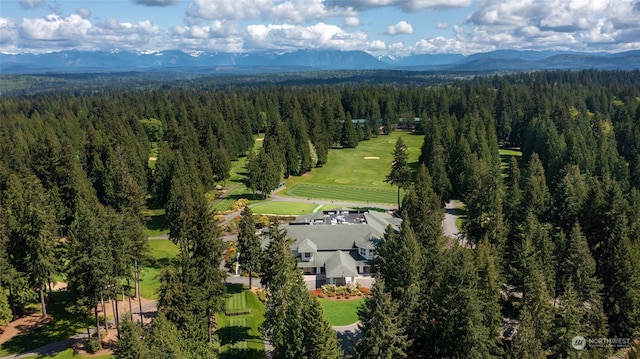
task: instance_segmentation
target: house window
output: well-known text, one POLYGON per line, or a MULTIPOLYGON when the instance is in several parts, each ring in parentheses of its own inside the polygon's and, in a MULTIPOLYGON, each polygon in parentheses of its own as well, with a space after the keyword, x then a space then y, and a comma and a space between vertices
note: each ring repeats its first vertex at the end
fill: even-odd
POLYGON ((303 255, 304 258, 311 258, 312 254, 311 252, 304 252, 303 255))
POLYGON ((359 254, 363 256, 366 256, 367 254, 367 249, 363 248, 359 248, 359 254))

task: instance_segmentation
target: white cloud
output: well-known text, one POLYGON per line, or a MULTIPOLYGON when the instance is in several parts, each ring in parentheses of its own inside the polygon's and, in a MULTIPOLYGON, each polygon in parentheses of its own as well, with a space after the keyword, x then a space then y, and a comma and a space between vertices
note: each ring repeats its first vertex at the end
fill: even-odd
POLYGON ((73 14, 67 17, 62 17, 58 15, 52 14, 42 18, 28 19, 24 18, 20 27, 23 38, 31 40, 49 40, 72 41, 77 41, 85 35, 91 26, 90 22, 79 15, 73 14))
POLYGON ((439 22, 441 23, 437 23, 436 26, 437 29, 446 29, 450 27, 449 23, 445 22, 439 22))
POLYGON ((363 50, 367 48, 367 35, 362 32, 357 32, 349 33, 334 25, 322 23, 318 23, 310 26, 303 26, 287 24, 253 25, 247 26, 247 32, 249 37, 248 44, 253 48, 292 50, 300 48, 313 49, 363 50))
POLYGON ((272 0, 218 0, 214 1, 208 0, 193 0, 189 6, 187 13, 188 16, 200 19, 210 20, 219 19, 235 20, 242 19, 258 19, 275 4, 272 0))
POLYGON ((43 5, 43 1, 41 0, 19 0, 19 5, 25 9, 33 9, 39 7, 43 5))
POLYGON ((343 7, 347 4, 351 8, 358 11, 364 11, 375 8, 390 7, 395 7, 399 8, 403 11, 412 13, 430 9, 447 9, 452 8, 467 7, 471 5, 472 0, 358 0, 345 2, 344 0, 326 0, 325 4, 330 6, 343 7))
POLYGON ((346 17, 344 21, 344 25, 348 27, 356 27, 360 25, 360 21, 358 17, 354 17, 351 16, 347 17, 346 17))
POLYGON ((405 21, 400 21, 400 22, 392 26, 388 26, 386 33, 393 36, 395 35, 404 34, 409 34, 413 33, 413 28, 410 24, 405 21))
POLYGON ((381 52, 385 50, 386 50, 386 45, 384 41, 376 40, 369 42, 367 50, 371 52, 381 52))
POLYGON ((83 19, 89 19, 91 15, 91 10, 83 7, 76 10, 76 14, 80 15, 83 19))
POLYGON ((164 6, 170 6, 178 3, 182 0, 134 0, 135 3, 140 5, 153 6, 163 7, 164 6))
POLYGON ((200 20, 244 20, 267 19, 271 21, 281 21, 295 23, 303 23, 321 20, 331 17, 352 17, 358 15, 352 8, 340 6, 326 6, 325 0, 287 0, 283 1, 277 0, 193 0, 190 4, 187 12, 188 22, 196 22, 200 20))
POLYGON ((479 7, 467 19, 467 24, 475 27, 469 41, 489 47, 506 48, 548 48, 582 50, 589 49, 591 45, 598 44, 598 49, 613 49, 623 44, 640 42, 636 36, 640 31, 640 2, 636 0, 526 0, 519 1, 500 0, 484 0, 479 3, 479 7))
POLYGON ((0 17, 0 45, 7 46, 11 46, 17 44, 18 36, 18 30, 16 25, 13 19, 0 17))

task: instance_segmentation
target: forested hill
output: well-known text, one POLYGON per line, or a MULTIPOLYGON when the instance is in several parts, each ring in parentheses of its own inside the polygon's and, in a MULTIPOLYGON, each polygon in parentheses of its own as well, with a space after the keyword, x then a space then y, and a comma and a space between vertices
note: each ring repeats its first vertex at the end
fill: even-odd
MULTIPOLYGON (((349 148, 396 127, 407 127, 404 119, 421 118, 414 131, 425 137, 415 178, 406 188, 401 232, 389 232, 380 248, 379 277, 384 286, 374 288, 374 299, 386 304, 372 323, 391 323, 388 336, 368 327, 357 349, 366 354, 368 342, 399 351, 392 357, 500 357, 521 358, 527 355, 569 357, 574 354, 570 339, 577 335, 592 338, 637 338, 640 334, 640 71, 557 71, 482 77, 431 86, 383 84, 229 87, 223 90, 182 87, 51 94, 29 97, 7 97, 0 100, 0 286, 0 300, 9 293, 11 306, 17 312, 36 299, 23 293, 43 293, 49 280, 64 272, 79 316, 98 306, 100 297, 134 276, 135 264, 145 254, 144 211, 148 204, 166 209, 172 237, 182 251, 180 268, 166 273, 160 295, 166 318, 187 334, 189 346, 209 341, 210 315, 220 308, 224 290, 218 269, 222 244, 210 218, 206 194, 228 178, 231 161, 248 155, 249 187, 268 193, 285 177, 301 175, 330 161, 329 149, 349 148), (442 203, 449 198, 460 198, 467 206, 463 229, 471 248, 447 247, 441 229, 442 203), (519 323, 514 340, 499 340, 503 317, 519 323), (520 148, 523 157, 500 156, 499 147, 520 148), (158 145, 156 168, 148 168, 149 152, 158 145), (254 135, 264 136, 264 147, 253 153, 254 135)), ((604 357, 614 349, 608 346, 583 351, 583 357, 604 357)))
POLYGON ((143 72, 178 72, 198 74, 248 74, 330 70, 370 70, 374 69, 456 71, 526 71, 548 69, 578 69, 631 70, 640 68, 640 51, 629 51, 617 53, 590 53, 559 51, 533 51, 501 50, 464 56, 459 54, 427 54, 398 57, 381 56, 377 58, 363 51, 309 50, 287 52, 227 53, 219 53, 171 51, 161 51, 150 53, 119 51, 101 51, 95 52, 70 50, 66 51, 36 54, 30 53, 0 53, 0 73, 7 74, 76 73, 92 72, 96 73, 136 71, 143 72))

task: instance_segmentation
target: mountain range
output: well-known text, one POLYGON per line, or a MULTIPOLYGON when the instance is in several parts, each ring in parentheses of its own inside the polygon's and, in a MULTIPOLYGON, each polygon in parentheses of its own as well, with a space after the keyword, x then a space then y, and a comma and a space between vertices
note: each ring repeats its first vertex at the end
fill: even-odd
POLYGON ((0 53, 0 74, 80 73, 96 72, 108 73, 134 71, 143 72, 180 72, 206 74, 239 74, 335 70, 377 70, 448 71, 519 71, 553 69, 580 69, 627 70, 640 69, 640 49, 617 53, 594 53, 559 51, 533 51, 501 50, 464 56, 459 54, 428 54, 399 57, 382 56, 377 58, 363 51, 303 50, 292 52, 230 53, 184 52, 176 50, 146 53, 118 51, 104 52, 89 52, 73 50, 39 54, 24 53, 14 54, 0 53))

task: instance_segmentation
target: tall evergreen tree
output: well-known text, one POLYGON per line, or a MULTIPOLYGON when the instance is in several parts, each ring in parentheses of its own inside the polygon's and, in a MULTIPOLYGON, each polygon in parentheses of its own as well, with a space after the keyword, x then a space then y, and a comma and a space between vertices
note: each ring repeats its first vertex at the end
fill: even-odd
POLYGON ((475 261, 478 274, 478 295, 480 303, 482 307, 482 323, 485 328, 488 335, 485 339, 489 352, 494 356, 503 356, 498 330, 502 322, 502 298, 500 288, 501 283, 499 269, 496 260, 495 248, 491 244, 486 236, 477 246, 475 250, 475 261))
POLYGON ((397 193, 398 205, 398 210, 400 210, 400 189, 405 189, 411 184, 412 178, 412 174, 408 164, 408 152, 407 147, 400 136, 394 145, 393 160, 390 172, 386 177, 385 182, 387 182, 398 187, 397 193))
POLYGON ((10 246, 9 251, 13 266, 19 271, 26 274, 31 287, 38 290, 43 317, 47 315, 45 295, 46 286, 58 267, 54 249, 56 242, 56 227, 53 209, 45 192, 38 179, 34 176, 30 175, 21 180, 13 173, 8 179, 4 200, 8 217, 8 233, 10 246))
POLYGON ((358 135, 354 125, 351 120, 349 115, 342 125, 342 129, 340 137, 340 143, 343 148, 353 148, 357 147, 358 143, 358 135))
POLYGON ((342 356, 335 333, 326 320, 321 308, 315 298, 311 298, 290 249, 291 239, 287 238, 285 231, 273 227, 270 233, 270 242, 266 250, 263 285, 269 290, 263 330, 265 335, 274 347, 275 355, 279 358, 338 358, 342 356))
POLYGON ((260 270, 260 268, 262 261, 262 251, 260 238, 256 233, 256 227, 251 209, 247 206, 243 210, 241 214, 241 219, 239 224, 238 243, 239 256, 238 260, 241 268, 249 274, 249 286, 251 289, 252 283, 252 275, 260 270))
POLYGON ((125 315, 121 325, 121 337, 116 344, 116 348, 114 353, 117 359, 142 359, 149 358, 150 353, 142 337, 143 336, 143 332, 142 328, 134 323, 131 319, 130 315, 125 315))
POLYGON ((163 312, 159 311, 158 315, 154 320, 153 324, 149 332, 145 338, 145 343, 148 345, 149 351, 154 357, 163 358, 183 358, 185 356, 182 350, 182 345, 178 329, 175 324, 170 321, 165 317, 163 312))
POLYGON ((370 297, 365 299, 364 305, 359 308, 358 313, 360 321, 358 326, 362 336, 355 344, 356 358, 361 359, 369 358, 374 359, 380 358, 385 359, 406 358, 409 345, 411 344, 406 334, 400 315, 401 309, 398 302, 393 300, 390 293, 385 292, 384 283, 384 279, 377 279, 373 286, 370 297))

